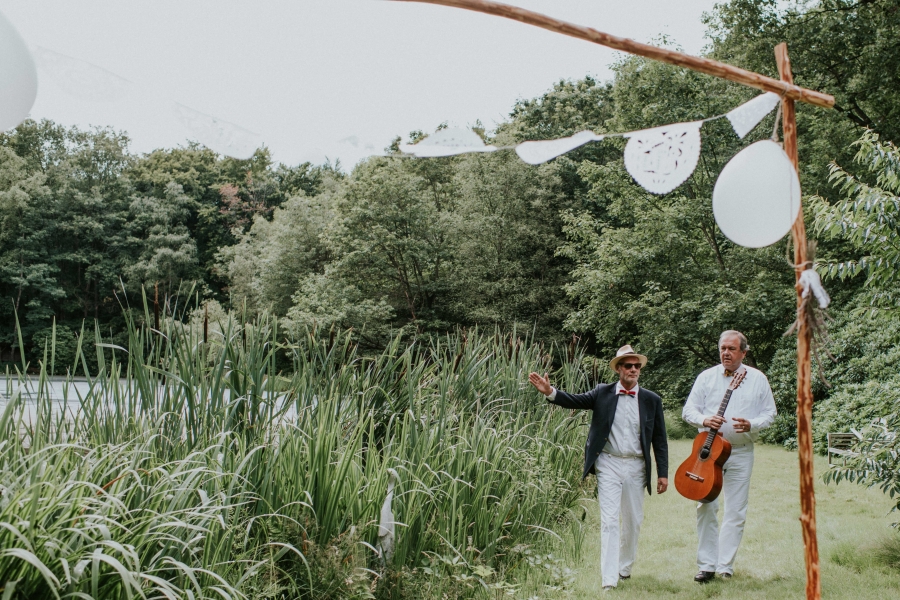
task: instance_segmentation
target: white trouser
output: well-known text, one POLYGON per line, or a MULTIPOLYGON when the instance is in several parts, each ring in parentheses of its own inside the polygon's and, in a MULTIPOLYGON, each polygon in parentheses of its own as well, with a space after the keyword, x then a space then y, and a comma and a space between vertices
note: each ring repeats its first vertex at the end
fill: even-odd
POLYGON ((724 501, 724 518, 720 529, 717 517, 719 499, 706 503, 698 503, 697 512, 697 521, 699 542, 697 559, 699 570, 733 574, 735 558, 742 538, 747 513, 750 482, 754 458, 753 443, 740 447, 734 447, 729 458, 723 466, 723 487, 721 497, 724 501))
POLYGON ((595 464, 598 475, 598 491, 601 519, 601 572, 602 586, 616 586, 620 575, 629 576, 636 556, 639 532, 643 517, 644 490, 646 477, 643 459, 623 458, 601 453, 595 464))

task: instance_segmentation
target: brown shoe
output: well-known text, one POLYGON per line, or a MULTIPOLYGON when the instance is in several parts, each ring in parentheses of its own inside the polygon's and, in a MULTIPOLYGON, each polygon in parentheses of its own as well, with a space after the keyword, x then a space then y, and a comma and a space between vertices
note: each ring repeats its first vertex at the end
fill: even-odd
POLYGON ((716 574, 714 571, 700 571, 694 576, 694 581, 698 583, 706 583, 713 580, 716 574))

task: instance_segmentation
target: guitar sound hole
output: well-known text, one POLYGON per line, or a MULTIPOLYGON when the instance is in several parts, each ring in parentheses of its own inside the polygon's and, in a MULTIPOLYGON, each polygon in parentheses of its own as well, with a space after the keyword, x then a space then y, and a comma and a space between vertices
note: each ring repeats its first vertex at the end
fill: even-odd
POLYGON ((710 454, 710 450, 706 448, 702 448, 699 454, 699 457, 703 460, 704 460, 708 458, 710 454))

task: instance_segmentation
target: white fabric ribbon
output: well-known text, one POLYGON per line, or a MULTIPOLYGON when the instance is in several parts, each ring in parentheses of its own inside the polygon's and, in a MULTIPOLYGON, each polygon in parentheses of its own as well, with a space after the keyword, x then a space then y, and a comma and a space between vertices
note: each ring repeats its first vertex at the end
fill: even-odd
POLYGON ((820 307, 824 309, 830 304, 830 298, 822 285, 820 275, 813 269, 808 269, 801 272, 799 279, 799 283, 803 289, 801 297, 807 298, 811 290, 820 307))

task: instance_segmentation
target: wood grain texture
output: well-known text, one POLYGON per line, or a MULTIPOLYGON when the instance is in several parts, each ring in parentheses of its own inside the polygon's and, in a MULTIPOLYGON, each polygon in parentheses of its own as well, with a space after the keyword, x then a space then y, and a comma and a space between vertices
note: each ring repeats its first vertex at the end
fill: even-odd
MULTIPOLYGON (((821 596, 820 571, 816 524, 813 453, 811 420, 812 416, 811 368, 810 352, 811 334, 804 319, 800 319, 797 347, 797 434, 800 475, 800 486, 801 524, 804 542, 807 577, 806 600, 819 600, 821 596)), ((782 103, 784 149, 799 174, 799 166, 796 123, 794 100, 784 97, 782 103)), ((797 305, 800 306, 802 289, 799 283, 800 272, 807 267, 807 240, 802 208, 792 228, 796 274, 797 305)), ((792 82, 792 72, 786 44, 782 43, 775 47, 775 55, 780 76, 784 81, 792 82)))
POLYGON ((507 18, 622 51, 693 70, 769 92, 773 92, 788 98, 826 108, 834 107, 834 96, 797 86, 791 81, 774 79, 754 72, 742 69, 717 61, 657 47, 606 33, 594 29, 553 18, 536 12, 490 0, 392 0, 397 1, 425 3, 460 8, 507 18))

